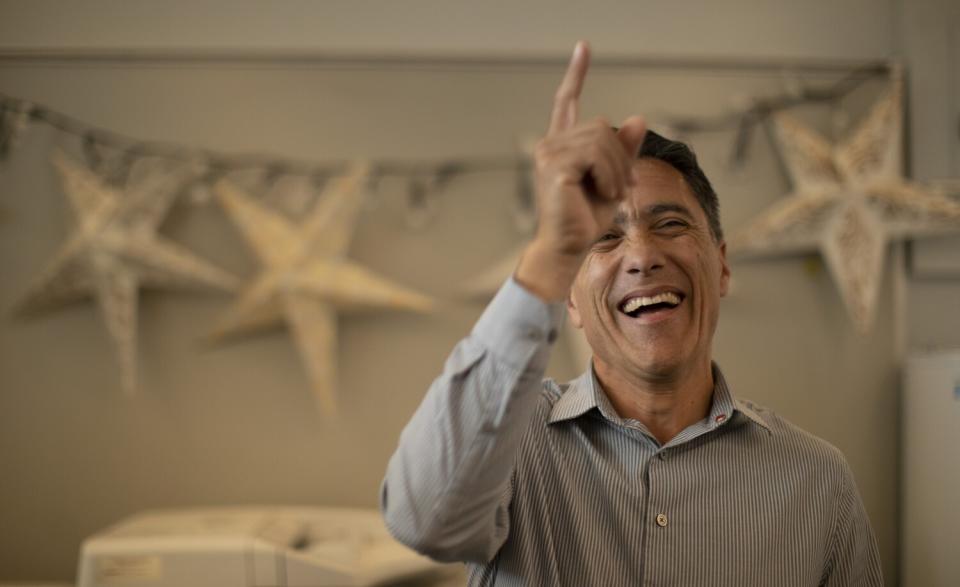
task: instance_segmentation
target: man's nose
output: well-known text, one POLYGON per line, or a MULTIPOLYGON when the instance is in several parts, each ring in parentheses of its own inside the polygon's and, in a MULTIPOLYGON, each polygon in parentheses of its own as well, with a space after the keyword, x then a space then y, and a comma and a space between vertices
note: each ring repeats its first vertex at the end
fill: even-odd
POLYGON ((648 234, 630 236, 625 243, 623 265, 625 271, 630 274, 649 275, 664 267, 665 261, 664 253, 660 245, 655 238, 648 234))

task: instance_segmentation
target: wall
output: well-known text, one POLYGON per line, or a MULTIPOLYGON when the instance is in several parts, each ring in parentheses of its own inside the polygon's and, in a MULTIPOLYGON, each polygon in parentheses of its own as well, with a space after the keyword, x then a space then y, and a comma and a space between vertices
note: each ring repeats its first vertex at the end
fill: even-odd
POLYGON ((890 52, 896 30, 892 0, 813 1, 801 5, 789 0, 730 0, 720 9, 706 1, 675 3, 598 0, 587 9, 580 3, 536 0, 520 3, 498 0, 480 3, 451 3, 434 0, 407 0, 397 3, 368 0, 291 0, 271 5, 268 11, 256 0, 152 3, 144 0, 95 0, 81 9, 66 11, 57 0, 39 0, 30 2, 0 1, 0 14, 10 15, 0 20, 0 46, 22 48, 77 47, 86 48, 196 48, 388 53, 540 54, 567 51, 577 38, 589 38, 606 54, 715 56, 720 55, 854 59, 886 57, 890 52))
MULTIPOLYGON (((121 396, 102 325, 91 304, 79 304, 33 321, 4 321, 0 329, 0 463, 8 480, 0 490, 0 579, 60 579, 71 577, 79 539, 125 514, 154 506, 258 502, 374 505, 377 483, 400 429, 451 345, 468 329, 480 307, 447 303, 437 315, 364 314, 341 319, 342 420, 327 423, 317 419, 294 348, 283 331, 217 350, 192 344, 228 301, 226 297, 147 293, 140 303, 142 393, 132 399, 121 396)), ((13 3, 0 1, 0 45, 9 48, 140 48, 342 53, 500 56, 565 54, 575 37, 591 38, 599 55, 723 56, 840 60, 888 57, 896 48, 899 12, 894 4, 871 2, 764 3, 740 1, 718 14, 711 3, 646 6, 600 3, 588 20, 576 6, 545 9, 546 3, 459 5, 431 2, 283 3, 260 15, 251 3, 88 3, 84 13, 69 13, 53 2, 13 3)), ((0 91, 44 102, 90 122, 131 135, 237 151, 253 150, 304 159, 374 156, 430 157, 510 153, 518 137, 539 131, 558 71, 554 69, 468 68, 462 71, 329 70, 315 64, 199 64, 183 67, 47 61, 23 66, 9 59, 0 64, 0 91)), ((843 449, 853 467, 881 544, 887 578, 896 577, 897 375, 895 323, 883 319, 869 338, 854 334, 826 272, 801 259, 735 265, 736 292, 724 302, 716 352, 739 393, 763 403, 843 449)), ((461 179, 449 189, 438 221, 422 232, 411 232, 398 221, 400 186, 384 186, 390 196, 360 224, 350 256, 397 280, 447 300, 461 281, 500 258, 520 241, 509 223, 511 178, 495 174, 461 179)), ((44 156, 60 137, 35 131, 3 168, 3 228, 0 232, 0 304, 5 307, 61 242, 72 220, 44 156)), ((782 90, 779 76, 609 70, 594 72, 584 111, 620 117, 638 111, 721 112, 746 94, 782 90)), ((765 145, 757 138, 748 168, 733 174, 726 167, 730 135, 698 137, 696 145, 724 200, 724 221, 730 231, 787 190, 765 145)), ((240 275, 250 276, 257 267, 216 207, 180 206, 162 231, 240 275)), ((889 270, 879 316, 894 315, 889 270)), ((559 377, 572 374, 560 351, 552 368, 559 377)), ((823 126, 829 113, 814 109, 803 115, 823 126)))
MULTIPOLYGON (((908 118, 911 128, 911 147, 909 163, 913 176, 922 180, 960 179, 960 4, 946 0, 924 0, 919 2, 905 2, 901 8, 903 54, 909 71, 911 99, 908 118)), ((910 349, 960 348, 960 236, 932 239, 914 244, 913 265, 915 269, 909 292, 910 319, 907 325, 907 336, 910 349)))

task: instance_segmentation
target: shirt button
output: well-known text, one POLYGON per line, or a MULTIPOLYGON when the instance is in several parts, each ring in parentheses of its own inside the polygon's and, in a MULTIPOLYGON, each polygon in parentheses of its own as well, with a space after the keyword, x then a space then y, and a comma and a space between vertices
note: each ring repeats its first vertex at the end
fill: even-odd
POLYGON ((727 416, 725 415, 727 414, 720 414, 715 417, 715 422, 719 424, 725 421, 727 416))
POLYGON ((668 520, 666 515, 662 513, 657 515, 656 519, 656 523, 661 527, 666 527, 668 523, 668 520))

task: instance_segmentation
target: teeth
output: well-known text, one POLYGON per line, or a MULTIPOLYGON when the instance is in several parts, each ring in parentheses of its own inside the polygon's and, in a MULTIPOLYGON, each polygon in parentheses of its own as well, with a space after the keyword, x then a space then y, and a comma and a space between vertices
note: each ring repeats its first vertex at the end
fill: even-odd
POLYGON ((631 313, 642 307, 662 303, 667 303, 674 306, 680 304, 680 299, 677 294, 670 292, 666 292, 649 297, 642 296, 629 299, 623 306, 624 313, 631 313))

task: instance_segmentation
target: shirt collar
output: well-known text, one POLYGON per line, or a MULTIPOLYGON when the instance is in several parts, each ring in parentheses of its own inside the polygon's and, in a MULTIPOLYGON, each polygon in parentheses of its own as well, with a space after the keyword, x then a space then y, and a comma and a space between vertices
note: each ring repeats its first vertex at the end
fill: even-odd
POLYGON ((712 404, 709 416, 709 421, 719 424, 732 418, 735 414, 739 413, 768 431, 772 432, 766 421, 747 403, 733 396, 721 371, 716 363, 712 363, 712 370, 714 382, 714 391, 712 404))
POLYGON ((569 386, 552 408, 548 420, 548 424, 577 418, 592 409, 598 406, 597 399, 597 392, 600 386, 596 380, 591 362, 590 367, 578 378, 570 382, 569 386))
MULTIPOLYGON (((590 367, 579 377, 571 382, 568 387, 551 409, 548 420, 548 424, 575 419, 595 408, 608 420, 618 424, 622 422, 603 391, 597 379, 591 362, 590 367)), ((747 404, 733 396, 719 367, 713 362, 714 393, 708 421, 722 424, 731 419, 737 412, 770 432, 769 426, 760 415, 747 404)))

